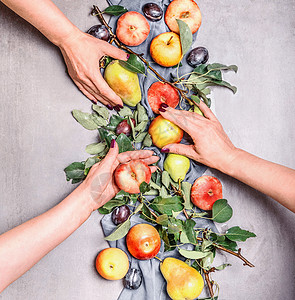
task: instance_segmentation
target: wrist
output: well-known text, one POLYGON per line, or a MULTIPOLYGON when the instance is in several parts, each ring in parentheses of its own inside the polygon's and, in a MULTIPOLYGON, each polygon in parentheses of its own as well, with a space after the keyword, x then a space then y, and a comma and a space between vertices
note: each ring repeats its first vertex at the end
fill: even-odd
POLYGON ((240 155, 240 154, 244 151, 240 149, 235 147, 223 157, 227 158, 226 159, 221 165, 218 169, 219 170, 224 173, 232 177, 234 177, 234 175, 236 172, 236 168, 237 168, 239 164, 237 163, 240 155))
POLYGON ((62 34, 57 37, 52 38, 51 40, 53 44, 54 44, 61 49, 61 50, 71 46, 79 37, 83 35, 83 32, 75 26, 73 24, 71 28, 70 28, 62 34))

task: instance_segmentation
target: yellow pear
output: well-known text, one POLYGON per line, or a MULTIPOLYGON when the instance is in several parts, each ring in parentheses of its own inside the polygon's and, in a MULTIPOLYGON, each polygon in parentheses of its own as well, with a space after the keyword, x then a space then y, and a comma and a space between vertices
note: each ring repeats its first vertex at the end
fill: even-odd
POLYGON ((182 155, 174 154, 170 153, 172 154, 168 154, 168 155, 164 162, 164 169, 168 172, 172 179, 176 182, 177 182, 179 178, 180 180, 184 180, 185 177, 190 167, 190 160, 186 157, 182 155))
POLYGON ((138 75, 135 73, 128 70, 121 66, 118 60, 113 60, 115 61, 110 62, 106 68, 104 73, 104 77, 107 83, 122 100, 126 104, 130 106, 135 106, 140 102, 141 98, 141 91, 139 83, 138 75))
POLYGON ((167 282, 167 292, 170 297, 174 300, 192 300, 196 298, 200 295, 202 291, 204 286, 204 282, 203 278, 199 272, 182 261, 176 258, 168 257, 160 264, 160 269, 163 275, 167 282))

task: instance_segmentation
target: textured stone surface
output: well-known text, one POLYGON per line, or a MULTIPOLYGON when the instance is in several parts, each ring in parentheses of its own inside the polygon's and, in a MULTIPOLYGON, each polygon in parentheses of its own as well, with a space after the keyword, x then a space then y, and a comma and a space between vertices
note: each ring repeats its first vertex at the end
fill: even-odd
MULTIPOLYGON (((0 52, 0 134, 1 138, 0 157, 0 234, 5 231, 51 208, 67 195, 74 187, 65 181, 63 168, 73 161, 78 161, 88 157, 84 153, 85 145, 95 141, 96 134, 85 130, 73 120, 70 111, 75 108, 89 110, 89 103, 67 77, 60 52, 35 29, 0 3, 0 52)), ((234 96, 227 90, 215 89, 213 98, 217 115, 235 145, 266 159, 295 168, 295 137, 294 100, 295 91, 293 66, 295 62, 294 50, 295 44, 294 0, 262 1, 245 0, 239 2, 232 0, 219 2, 208 0, 199 2, 203 15, 203 23, 198 36, 197 44, 208 47, 210 54, 210 62, 219 62, 239 65, 238 75, 229 73, 224 76, 238 87, 238 93, 234 96)), ((295 223, 294 215, 267 197, 229 177, 214 171, 210 172, 221 179, 224 186, 224 193, 236 212, 228 226, 237 225, 256 232, 257 238, 251 239, 242 247, 246 257, 257 266, 253 269, 243 267, 240 261, 227 256, 222 258, 234 264, 230 269, 214 274, 213 278, 221 285, 220 300, 253 299, 293 299, 295 295, 294 277, 295 223)), ((9 300, 53 299, 57 300, 70 299, 74 300, 95 299, 116 300, 120 292, 121 282, 104 281, 95 273, 94 260, 98 251, 108 246, 103 239, 98 212, 94 214, 70 237, 0 295, 0 299, 9 300)), ((88 14, 93 1, 68 1, 56 0, 57 5, 80 29, 86 30, 97 22, 88 14)), ((96 3, 105 7, 105 2, 101 0, 96 3)))

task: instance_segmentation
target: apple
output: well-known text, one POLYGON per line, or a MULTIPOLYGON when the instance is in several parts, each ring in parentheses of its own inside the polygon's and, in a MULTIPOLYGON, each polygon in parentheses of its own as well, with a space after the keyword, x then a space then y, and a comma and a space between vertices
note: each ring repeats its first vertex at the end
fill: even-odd
POLYGON ((186 157, 182 155, 174 154, 170 153, 172 154, 168 154, 167 158, 165 159, 163 167, 169 174, 172 179, 177 183, 180 178, 181 182, 185 177, 190 167, 190 160, 186 157))
POLYGON ((151 123, 148 131, 151 136, 154 145, 158 147, 158 148, 162 148, 167 145, 171 143, 178 143, 182 140, 183 134, 183 130, 176 125, 170 121, 166 119, 161 116, 157 116, 151 123))
POLYGON ((222 185, 220 181, 215 177, 206 175, 199 177, 194 183, 191 190, 191 199, 192 203, 201 209, 206 210, 212 210, 213 204, 214 204, 216 200, 221 199, 223 198, 222 189, 222 185))
POLYGON ((121 164, 116 168, 114 176, 115 177, 115 181, 118 187, 122 190, 128 193, 132 194, 141 193, 139 188, 141 183, 144 182, 149 183, 151 178, 151 172, 150 168, 144 161, 140 160, 132 160, 124 164, 121 164))
POLYGON ((165 103, 170 107, 174 108, 178 105, 180 98, 177 90, 167 83, 159 82, 155 82, 149 87, 147 95, 149 104, 154 113, 159 114, 159 110, 161 103, 165 103))
POLYGON ((99 274, 104 278, 110 280, 117 280, 121 279, 127 274, 129 267, 129 261, 126 253, 120 249, 116 248, 107 248, 99 252, 96 259, 96 268, 99 274))
POLYGON ((173 32, 165 32, 155 37, 152 41, 150 47, 150 52, 151 56, 156 63, 162 66, 167 67, 171 67, 177 65, 181 61, 182 57, 182 52, 180 39, 179 35, 173 32))
POLYGON ((128 46, 137 46, 145 41, 150 31, 150 26, 148 22, 145 17, 141 14, 137 12, 133 11, 129 11, 124 14, 118 19, 117 24, 116 35, 119 40, 123 43, 128 46))
POLYGON ((194 34, 197 31, 201 25, 202 18, 200 10, 198 6, 194 0, 173 0, 169 5, 166 11, 165 16, 165 21, 170 30, 179 34, 179 29, 178 24, 176 20, 178 19, 184 21, 189 27, 194 34))
POLYGON ((137 224, 130 229, 126 237, 126 241, 127 247, 131 255, 138 259, 143 260, 151 259, 157 255, 160 249, 161 245, 161 240, 158 232, 152 225, 146 224, 137 224))

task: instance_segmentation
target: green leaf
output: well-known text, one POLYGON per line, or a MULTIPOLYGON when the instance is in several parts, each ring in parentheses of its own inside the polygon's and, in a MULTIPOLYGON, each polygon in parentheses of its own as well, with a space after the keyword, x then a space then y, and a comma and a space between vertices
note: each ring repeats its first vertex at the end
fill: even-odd
POLYGON ((229 228, 226 233, 226 237, 232 241, 247 241, 245 240, 251 237, 255 237, 257 236, 253 233, 246 230, 241 229, 239 226, 234 226, 236 227, 229 228))
POLYGON ((125 119, 117 115, 112 115, 110 119, 109 123, 105 128, 105 129, 113 131, 116 131, 116 129, 119 124, 120 123, 125 119))
POLYGON ((168 172, 167 171, 163 171, 162 174, 162 184, 169 190, 171 179, 170 181, 170 176, 168 172))
POLYGON ((192 95, 191 98, 196 104, 199 104, 200 102, 200 98, 196 95, 192 95))
POLYGON ((142 143, 146 136, 147 136, 147 132, 141 132, 143 133, 139 133, 135 138, 135 143, 142 143))
POLYGON ((100 161, 100 159, 96 157, 90 157, 86 160, 85 165, 85 169, 89 169, 90 168, 95 164, 100 161))
POLYGON ((112 139, 116 139, 117 137, 114 133, 110 131, 103 128, 98 128, 98 129, 100 136, 101 141, 105 141, 109 149, 112 139))
POLYGON ((99 143, 95 143, 87 145, 85 150, 88 154, 93 155, 98 154, 104 150, 107 146, 105 142, 101 142, 99 143))
POLYGON ((234 251, 234 252, 237 251, 237 243, 234 241, 232 241, 227 238, 226 237, 224 241, 220 241, 216 243, 221 246, 222 246, 227 249, 234 251))
POLYGON ((141 218, 153 224, 156 224, 155 220, 149 208, 146 204, 143 204, 141 216, 140 214, 140 218, 141 218))
POLYGON ((106 107, 97 105, 95 103, 94 105, 93 103, 92 108, 95 112, 106 120, 110 119, 109 118, 109 111, 106 107))
POLYGON ((128 116, 128 124, 129 124, 131 128, 132 135, 133 141, 135 138, 135 130, 134 125, 132 121, 130 116, 128 116))
POLYGON ((145 65, 138 56, 134 54, 130 54, 130 55, 127 61, 120 60, 119 62, 121 66, 130 71, 135 73, 139 73, 144 74, 145 72, 145 65))
POLYGON ((101 207, 99 208, 98 209, 98 210, 100 214, 104 214, 105 215, 110 213, 110 211, 102 207, 101 207))
POLYGON ((211 298, 213 297, 202 298, 198 298, 198 300, 217 300, 218 298, 218 296, 215 297, 211 298))
POLYGON ((83 162, 74 162, 64 169, 65 174, 66 172, 66 177, 67 181, 72 180, 72 184, 77 183, 85 179, 85 177, 86 177, 84 173, 85 163, 83 162))
POLYGON ((135 131, 137 131, 141 132, 145 130, 148 122, 147 121, 143 121, 141 122, 135 127, 135 131))
POLYGON ((231 264, 223 264, 214 268, 217 270, 223 270, 227 267, 232 265, 231 264))
POLYGON ((156 218, 156 222, 161 225, 164 226, 168 226, 168 216, 166 214, 162 214, 164 215, 161 215, 156 218))
POLYGON ((175 235, 175 239, 178 240, 179 240, 180 234, 182 232, 183 228, 183 222, 179 219, 177 219, 173 217, 169 217, 168 224, 168 233, 173 234, 175 235))
POLYGON ((93 113, 92 112, 91 117, 95 123, 99 126, 106 126, 108 122, 107 120, 100 116, 96 113, 93 113))
POLYGON ((231 207, 228 203, 226 199, 219 199, 213 204, 212 213, 212 220, 218 223, 222 223, 226 222, 232 217, 233 211, 231 207))
POLYGON ((194 251, 182 249, 179 249, 179 253, 186 258, 195 259, 201 259, 209 255, 211 253, 209 252, 194 251))
POLYGON ((151 188, 158 190, 161 190, 161 187, 154 182, 153 181, 149 181, 151 182, 149 183, 151 188))
POLYGON ((207 251, 211 251, 212 250, 209 250, 213 248, 211 247, 213 243, 214 242, 209 240, 203 239, 201 247, 201 251, 205 252, 207 251))
POLYGON ((118 16, 128 11, 125 7, 118 5, 113 5, 108 7, 101 13, 104 13, 115 16, 118 16))
POLYGON ((186 236, 190 243, 192 243, 196 244, 197 242, 196 235, 196 231, 195 233, 194 227, 196 224, 195 220, 189 219, 185 221, 184 220, 183 228, 183 232, 185 232, 186 236))
POLYGON ((124 118, 129 117, 133 117, 133 113, 131 109, 129 107, 125 106, 117 113, 120 115, 120 116, 124 118))
POLYGON ((94 130, 98 128, 99 126, 95 121, 93 116, 92 114, 83 112, 79 110, 73 110, 72 113, 73 116, 79 124, 81 124, 85 129, 90 130, 94 130))
POLYGON ((152 145, 152 141, 151 136, 148 132, 143 141, 143 146, 147 147, 151 147, 152 145))
POLYGON ((125 152, 128 151, 133 151, 134 149, 130 140, 124 133, 122 133, 117 137, 116 141, 119 147, 119 153, 125 152))
POLYGON ((142 210, 143 206, 143 203, 140 203, 136 208, 133 213, 134 214, 135 214, 142 210))
POLYGON ((137 112, 137 124, 141 123, 143 121, 148 121, 149 119, 145 108, 139 103, 138 103, 136 108, 137 112))
POLYGON ((191 184, 188 182, 182 182, 181 185, 182 193, 183 191, 184 207, 186 209, 192 209, 193 206, 191 200, 190 201, 191 190, 192 184, 191 184))
POLYGON ((160 196, 164 198, 167 197, 169 197, 169 195, 164 185, 162 185, 160 192, 160 196))
POLYGON ((144 181, 140 184, 139 190, 140 188, 140 193, 144 194, 145 193, 149 191, 150 189, 150 185, 144 181))
POLYGON ((177 196, 175 196, 168 198, 163 198, 160 196, 155 198, 150 206, 152 209, 162 214, 166 214, 170 216, 172 216, 172 211, 177 212, 177 211, 181 211, 183 208, 181 197, 177 196))
POLYGON ((235 72, 236 74, 238 70, 238 68, 236 65, 232 65, 228 66, 218 63, 211 63, 213 64, 208 64, 207 67, 208 70, 231 70, 235 72))
POLYGON ((109 236, 105 237, 105 240, 110 241, 115 241, 120 239, 124 237, 128 232, 131 226, 131 223, 129 217, 126 221, 118 226, 117 227, 109 236))
POLYGON ((202 257, 201 264, 203 267, 204 268, 209 269, 211 265, 212 264, 214 259, 214 255, 213 252, 206 252, 209 254, 203 258, 202 257))
POLYGON ((127 201, 126 200, 122 200, 113 199, 109 200, 107 203, 106 202, 103 206, 104 209, 109 210, 110 213, 114 208, 127 204, 127 201))
POLYGON ((182 56, 186 55, 185 54, 190 48, 192 44, 193 38, 192 33, 188 25, 183 21, 179 19, 175 20, 177 21, 180 33, 181 46, 182 50, 182 56))

